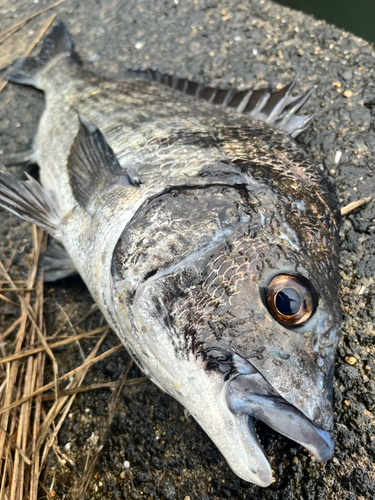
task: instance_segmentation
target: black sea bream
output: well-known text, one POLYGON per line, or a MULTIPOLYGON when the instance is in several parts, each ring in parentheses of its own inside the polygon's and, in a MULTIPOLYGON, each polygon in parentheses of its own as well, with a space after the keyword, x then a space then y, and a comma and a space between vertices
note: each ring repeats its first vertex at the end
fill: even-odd
MULTIPOLYGON (((81 68, 64 25, 55 26, 37 57, 18 60, 7 75, 10 81, 32 85, 45 91, 46 105, 34 142, 33 160, 39 164, 41 185, 31 178, 24 183, 5 173, 0 174, 0 203, 12 212, 44 228, 63 245, 105 317, 139 366, 160 388, 177 399, 190 412, 222 452, 234 472, 245 480, 265 487, 272 482, 271 468, 254 431, 253 416, 277 431, 303 445, 321 461, 331 458, 333 417, 332 401, 334 356, 339 338, 340 323, 338 255, 339 204, 331 184, 292 138, 306 127, 310 117, 295 114, 308 96, 291 97, 293 83, 278 92, 218 90, 151 71, 130 71, 122 78, 101 77, 81 68)), ((51 280, 68 274, 73 268, 61 254, 61 248, 54 258, 50 252, 46 274, 51 280)))

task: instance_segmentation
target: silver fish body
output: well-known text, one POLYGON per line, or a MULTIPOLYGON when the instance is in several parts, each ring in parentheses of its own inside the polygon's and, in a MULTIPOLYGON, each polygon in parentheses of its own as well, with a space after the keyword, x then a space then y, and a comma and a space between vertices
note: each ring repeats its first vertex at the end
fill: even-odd
MULTIPOLYGON (((307 121, 295 116, 292 128, 288 115, 295 98, 285 97, 282 111, 265 98, 252 114, 265 121, 225 108, 234 95, 227 95, 219 107, 133 75, 121 79, 100 77, 82 69, 77 63, 68 34, 61 24, 48 37, 38 58, 17 61, 7 77, 12 81, 34 85, 46 93, 46 105, 35 139, 34 159, 39 165, 42 188, 31 179, 23 183, 1 173, 0 179, 0 205, 47 229, 63 245, 109 323, 140 367, 157 385, 185 406, 216 444, 235 473, 245 480, 267 487, 272 481, 271 469, 256 436, 251 418, 255 417, 309 449, 320 460, 327 460, 334 450, 330 434, 333 425, 332 394, 334 356, 339 338, 340 323, 338 253, 339 206, 332 186, 289 135, 264 122, 268 121, 293 134, 307 121)), ((236 107, 239 112, 250 104, 251 94, 244 92, 236 107)), ((196 95, 202 95, 208 89, 197 86, 196 95)), ((211 88, 213 103, 218 94, 211 88)), ((174 79, 170 86, 178 87, 179 81, 174 79)))

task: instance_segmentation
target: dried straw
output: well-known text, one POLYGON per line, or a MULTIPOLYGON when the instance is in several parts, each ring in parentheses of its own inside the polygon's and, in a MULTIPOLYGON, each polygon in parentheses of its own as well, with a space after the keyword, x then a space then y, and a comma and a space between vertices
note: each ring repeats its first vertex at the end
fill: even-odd
POLYGON ((354 202, 349 203, 349 204, 342 208, 341 209, 341 215, 343 216, 365 204, 366 204, 371 201, 372 197, 368 197, 354 202))
MULTIPOLYGON (((39 32, 37 37, 33 41, 29 47, 24 55, 25 58, 30 54, 33 49, 42 38, 51 25, 55 18, 57 14, 52 14, 54 15, 50 16, 40 32, 39 32)), ((30 19, 27 19, 14 26, 12 30, 8 33, 0 40, 0 44, 7 38, 10 36, 25 24, 30 19), (19 26, 18 24, 23 24, 19 26)), ((4 81, 0 83, 0 93, 4 89, 8 82, 4 81)), ((54 6, 50 6, 47 10, 54 6)), ((66 0, 61 0, 59 3, 66 0)), ((39 15, 40 13, 36 14, 39 15)), ((1 500, 1 496, 0 499, 1 500)))
MULTIPOLYGON (((56 335, 62 331, 60 327, 47 342, 47 334, 43 316, 43 281, 36 279, 40 254, 45 249, 47 239, 45 233, 33 226, 33 240, 34 246, 27 280, 23 283, 11 280, 10 272, 0 260, 0 272, 3 287, 12 289, 19 302, 14 302, 20 310, 19 318, 4 332, 0 334, 0 500, 37 500, 40 492, 49 498, 53 498, 52 486, 48 489, 45 484, 53 455, 62 468, 66 463, 75 464, 58 446, 57 435, 71 409, 77 394, 95 389, 110 388, 113 392, 109 401, 107 423, 104 427, 96 450, 88 459, 81 484, 76 494, 76 498, 82 498, 87 488, 99 454, 104 445, 114 413, 117 399, 123 387, 143 382, 146 377, 131 380, 127 380, 131 364, 127 368, 125 373, 118 382, 101 383, 88 386, 83 385, 86 376, 92 365, 122 349, 122 345, 117 345, 99 355, 99 350, 110 330, 106 325, 91 331, 56 340, 56 335), (53 353, 55 348, 79 342, 83 338, 95 338, 95 335, 100 335, 88 357, 79 366, 59 377, 58 362, 53 353), (47 356, 51 359, 54 370, 53 380, 44 382, 45 374, 44 369, 47 356), (60 388, 61 383, 69 381, 65 388, 60 388)), ((71 330, 91 314, 95 308, 72 325, 68 317, 67 321, 71 330)))
MULTIPOLYGON (((9 37, 20 29, 31 20, 36 17, 57 6, 66 0, 59 0, 59 1, 33 14, 29 16, 3 32, 3 36, 0 40, 0 44, 4 42, 9 37)), ((55 18, 56 14, 54 14, 55 18)), ((37 41, 39 41, 39 37, 37 41)), ((36 41, 35 44, 37 43, 36 41)))

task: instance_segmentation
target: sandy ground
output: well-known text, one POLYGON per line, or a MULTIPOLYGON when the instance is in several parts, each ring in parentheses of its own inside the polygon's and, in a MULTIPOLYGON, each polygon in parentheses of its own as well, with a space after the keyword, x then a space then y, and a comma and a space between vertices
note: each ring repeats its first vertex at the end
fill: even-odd
MULTIPOLYGON (((66 1, 36 18, 0 46, 0 67, 26 52, 53 13, 68 26, 85 66, 103 72, 123 73, 127 67, 151 67, 208 84, 265 86, 269 84, 285 84, 297 73, 299 93, 317 83, 318 87, 306 107, 306 112, 316 113, 312 126, 298 140, 311 157, 320 164, 336 187, 342 205, 374 194, 375 96, 375 54, 371 45, 356 37, 310 17, 278 6, 267 0, 229 1, 198 0, 152 1, 126 0, 66 1)), ((220 453, 191 417, 186 417, 181 406, 148 382, 124 389, 116 410, 85 497, 89 499, 284 499, 369 499, 375 496, 374 445, 374 344, 375 202, 371 202, 343 217, 341 236, 341 294, 344 314, 343 335, 337 355, 335 386, 335 455, 328 463, 318 464, 302 447, 258 425, 261 439, 274 471, 275 481, 268 489, 262 489, 238 479, 230 470, 220 453)), ((52 455, 48 483, 57 498, 72 499, 79 486, 90 453, 94 452, 107 425, 109 389, 79 395, 59 435, 59 444, 73 464, 61 465, 52 455)), ((0 92, 0 167, 7 162, 10 154, 23 148, 33 138, 43 106, 43 94, 34 89, 9 84, 0 92)), ((93 302, 79 277, 46 286, 46 321, 51 332, 69 315, 72 322, 90 310, 93 302)), ((15 251, 11 272, 13 279, 23 279, 30 250, 30 225, 1 210, 0 215, 0 257, 6 264, 15 251)), ((3 30, 54 2, 12 0, 0 3, 0 26, 3 30)), ((130 359, 124 349, 93 367, 86 383, 116 380, 130 359)), ((81 353, 76 346, 56 352, 62 374, 81 362, 81 353)), ((13 305, 0 302, 1 331, 14 320, 19 311, 13 305)), ((82 331, 102 325, 102 317, 97 312, 81 325, 82 331)), ((103 351, 119 342, 113 334, 102 347, 103 351)), ((80 344, 84 355, 89 353, 93 342, 86 340, 80 344)), ((24 168, 16 167, 10 170, 20 177, 24 168)), ((135 367, 129 377, 140 376, 135 367)))

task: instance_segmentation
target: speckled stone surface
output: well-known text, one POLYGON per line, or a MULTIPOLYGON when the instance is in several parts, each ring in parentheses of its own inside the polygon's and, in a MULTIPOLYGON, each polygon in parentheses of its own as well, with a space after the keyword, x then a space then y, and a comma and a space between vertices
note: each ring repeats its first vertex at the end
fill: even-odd
MULTIPOLYGON (((68 26, 85 66, 100 72, 123 73, 127 67, 151 67, 208 84, 226 87, 247 85, 259 88, 268 85, 283 86, 297 73, 298 79, 297 91, 302 92, 315 83, 319 86, 305 107, 305 113, 316 113, 313 124, 297 141, 325 171, 335 185, 342 205, 375 194, 374 158, 375 134, 375 52, 370 44, 344 31, 265 0, 218 2, 211 0, 140 1, 134 0, 83 1, 67 0, 52 11, 68 26)), ((316 463, 303 448, 258 424, 258 431, 274 472, 275 482, 266 490, 241 481, 231 472, 222 456, 191 417, 187 418, 181 406, 149 382, 124 389, 87 491, 86 499, 183 499, 187 500, 230 499, 369 499, 375 496, 374 446, 375 442, 374 362, 375 310, 375 202, 371 201, 343 218, 341 241, 342 302, 344 315, 343 336, 337 355, 335 386, 335 454, 328 463, 316 463)), ((78 396, 59 435, 59 445, 75 465, 62 466, 53 456, 47 483, 54 490, 56 499, 72 499, 78 490, 89 450, 94 451, 107 424, 108 402, 111 390, 89 391, 78 396)), ((43 94, 34 89, 9 84, 0 92, 0 167, 33 137, 43 106, 43 94)), ((77 278, 46 286, 46 322, 51 331, 63 320, 62 307, 73 321, 89 310, 92 300, 81 281, 77 278)), ((1 210, 0 217, 0 257, 7 263, 16 248, 12 273, 14 279, 24 273, 30 238, 30 226, 1 210)), ((117 380, 129 357, 123 350, 93 367, 85 383, 117 380)), ((0 28, 6 28, 53 2, 24 3, 14 0, 0 6, 0 28)), ((63 374, 81 361, 79 349, 73 347, 56 352, 63 374)), ((0 319, 3 329, 19 311, 0 302, 0 319)), ((80 327, 85 330, 102 324, 98 312, 80 327)), ((32 37, 40 19, 16 36, 32 37)), ((105 340, 102 351, 118 343, 114 335, 105 340)), ((83 351, 88 353, 93 344, 87 340, 81 343, 83 351)), ((11 171, 20 177, 23 168, 16 167, 11 171)), ((18 45, 15 38, 7 51, 18 45)), ((134 368, 129 376, 139 376, 134 368)))

